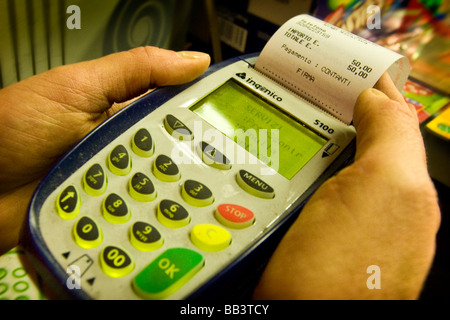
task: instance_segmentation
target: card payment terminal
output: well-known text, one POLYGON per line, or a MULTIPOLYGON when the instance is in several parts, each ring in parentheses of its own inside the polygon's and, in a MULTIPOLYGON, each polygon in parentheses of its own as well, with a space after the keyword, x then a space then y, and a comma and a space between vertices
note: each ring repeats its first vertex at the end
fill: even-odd
POLYGON ((186 85, 160 88, 142 97, 103 123, 66 154, 44 179, 35 192, 30 206, 26 229, 26 253, 58 297, 81 299, 186 299, 200 296, 238 268, 298 213, 307 199, 322 182, 351 160, 354 153, 355 128, 338 120, 262 74, 253 68, 257 54, 232 59, 210 67, 200 78, 186 85))

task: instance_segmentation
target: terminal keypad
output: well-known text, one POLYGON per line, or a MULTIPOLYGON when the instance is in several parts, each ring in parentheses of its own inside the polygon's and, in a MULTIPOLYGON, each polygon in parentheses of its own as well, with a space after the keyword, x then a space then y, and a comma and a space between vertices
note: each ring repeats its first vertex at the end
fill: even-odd
MULTIPOLYGON (((138 128, 130 139, 129 145, 121 144, 113 145, 106 160, 94 163, 86 170, 79 185, 69 184, 59 193, 56 202, 56 213, 62 220, 73 223, 72 238, 76 245, 87 250, 98 247, 103 248, 97 260, 102 272, 114 279, 125 277, 138 267, 138 272, 130 284, 137 295, 144 299, 164 299, 188 282, 207 262, 202 252, 222 252, 234 241, 229 230, 239 230, 243 232, 255 223, 257 215, 249 209, 239 204, 229 203, 216 203, 215 191, 204 181, 185 179, 182 171, 171 157, 165 154, 158 154, 155 147, 158 143, 146 128, 138 128), (161 254, 144 266, 136 264, 134 256, 119 243, 105 243, 104 224, 119 225, 130 223, 128 238, 132 246, 141 252, 151 252, 161 250, 161 254), (133 199, 142 203, 156 203, 155 220, 141 221, 133 218, 133 204, 125 200, 126 192, 133 199), (176 248, 162 249, 169 232, 184 232, 186 237, 198 250, 180 247, 176 248), (216 224, 207 223, 192 225, 192 215, 196 214, 195 208, 211 207, 211 213, 215 218, 216 224), (106 193, 109 175, 117 176, 127 181, 121 193, 106 193), (133 171, 133 157, 149 158, 148 172, 133 171), (82 197, 103 197, 101 208, 84 208, 82 197), (163 184, 170 184, 174 190, 180 194, 182 201, 172 199, 170 194, 164 194, 159 190, 163 184), (89 210, 100 210, 103 221, 94 221, 89 215, 89 210)), ((256 176, 244 170, 236 172, 235 184, 256 197, 269 199, 274 197, 274 189, 256 176)), ((215 164, 208 170, 230 170, 231 165, 228 159, 208 144, 202 142, 203 161, 209 161, 208 165, 215 164)), ((183 136, 192 137, 192 131, 182 122, 172 115, 165 117, 163 127, 177 140, 183 136)))

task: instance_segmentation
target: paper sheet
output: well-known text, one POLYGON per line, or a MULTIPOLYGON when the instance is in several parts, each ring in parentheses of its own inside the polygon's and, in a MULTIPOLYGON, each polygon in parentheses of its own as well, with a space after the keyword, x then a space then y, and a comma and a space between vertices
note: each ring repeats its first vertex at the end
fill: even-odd
POLYGON ((300 15, 291 19, 281 26, 271 38, 264 48, 256 62, 255 68, 270 77, 292 90, 312 103, 324 109, 344 122, 350 125, 353 115, 353 109, 357 98, 364 89, 373 87, 384 72, 388 71, 397 88, 401 90, 409 75, 410 67, 408 59, 401 55, 311 16, 307 15, 300 15))

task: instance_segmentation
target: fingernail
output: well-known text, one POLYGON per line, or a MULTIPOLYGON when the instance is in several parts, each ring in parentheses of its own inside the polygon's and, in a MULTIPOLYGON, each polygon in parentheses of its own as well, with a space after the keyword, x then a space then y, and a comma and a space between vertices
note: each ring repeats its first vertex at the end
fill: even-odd
POLYGON ((387 97, 386 94, 385 95, 382 91, 372 88, 371 88, 368 90, 371 94, 382 97, 387 97))
POLYGON ((202 58, 206 56, 208 56, 208 54, 202 52, 192 51, 179 51, 181 52, 177 52, 178 56, 182 57, 180 58, 191 59, 195 59, 202 58))

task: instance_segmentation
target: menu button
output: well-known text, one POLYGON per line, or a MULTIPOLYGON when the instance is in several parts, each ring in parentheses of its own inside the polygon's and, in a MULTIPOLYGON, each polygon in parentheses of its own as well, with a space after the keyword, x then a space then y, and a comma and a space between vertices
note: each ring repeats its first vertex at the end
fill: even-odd
POLYGON ((274 198, 275 194, 274 189, 268 184, 262 180, 260 178, 245 170, 240 170, 237 176, 237 181, 240 187, 249 193, 257 197, 263 198, 270 199, 274 198))

